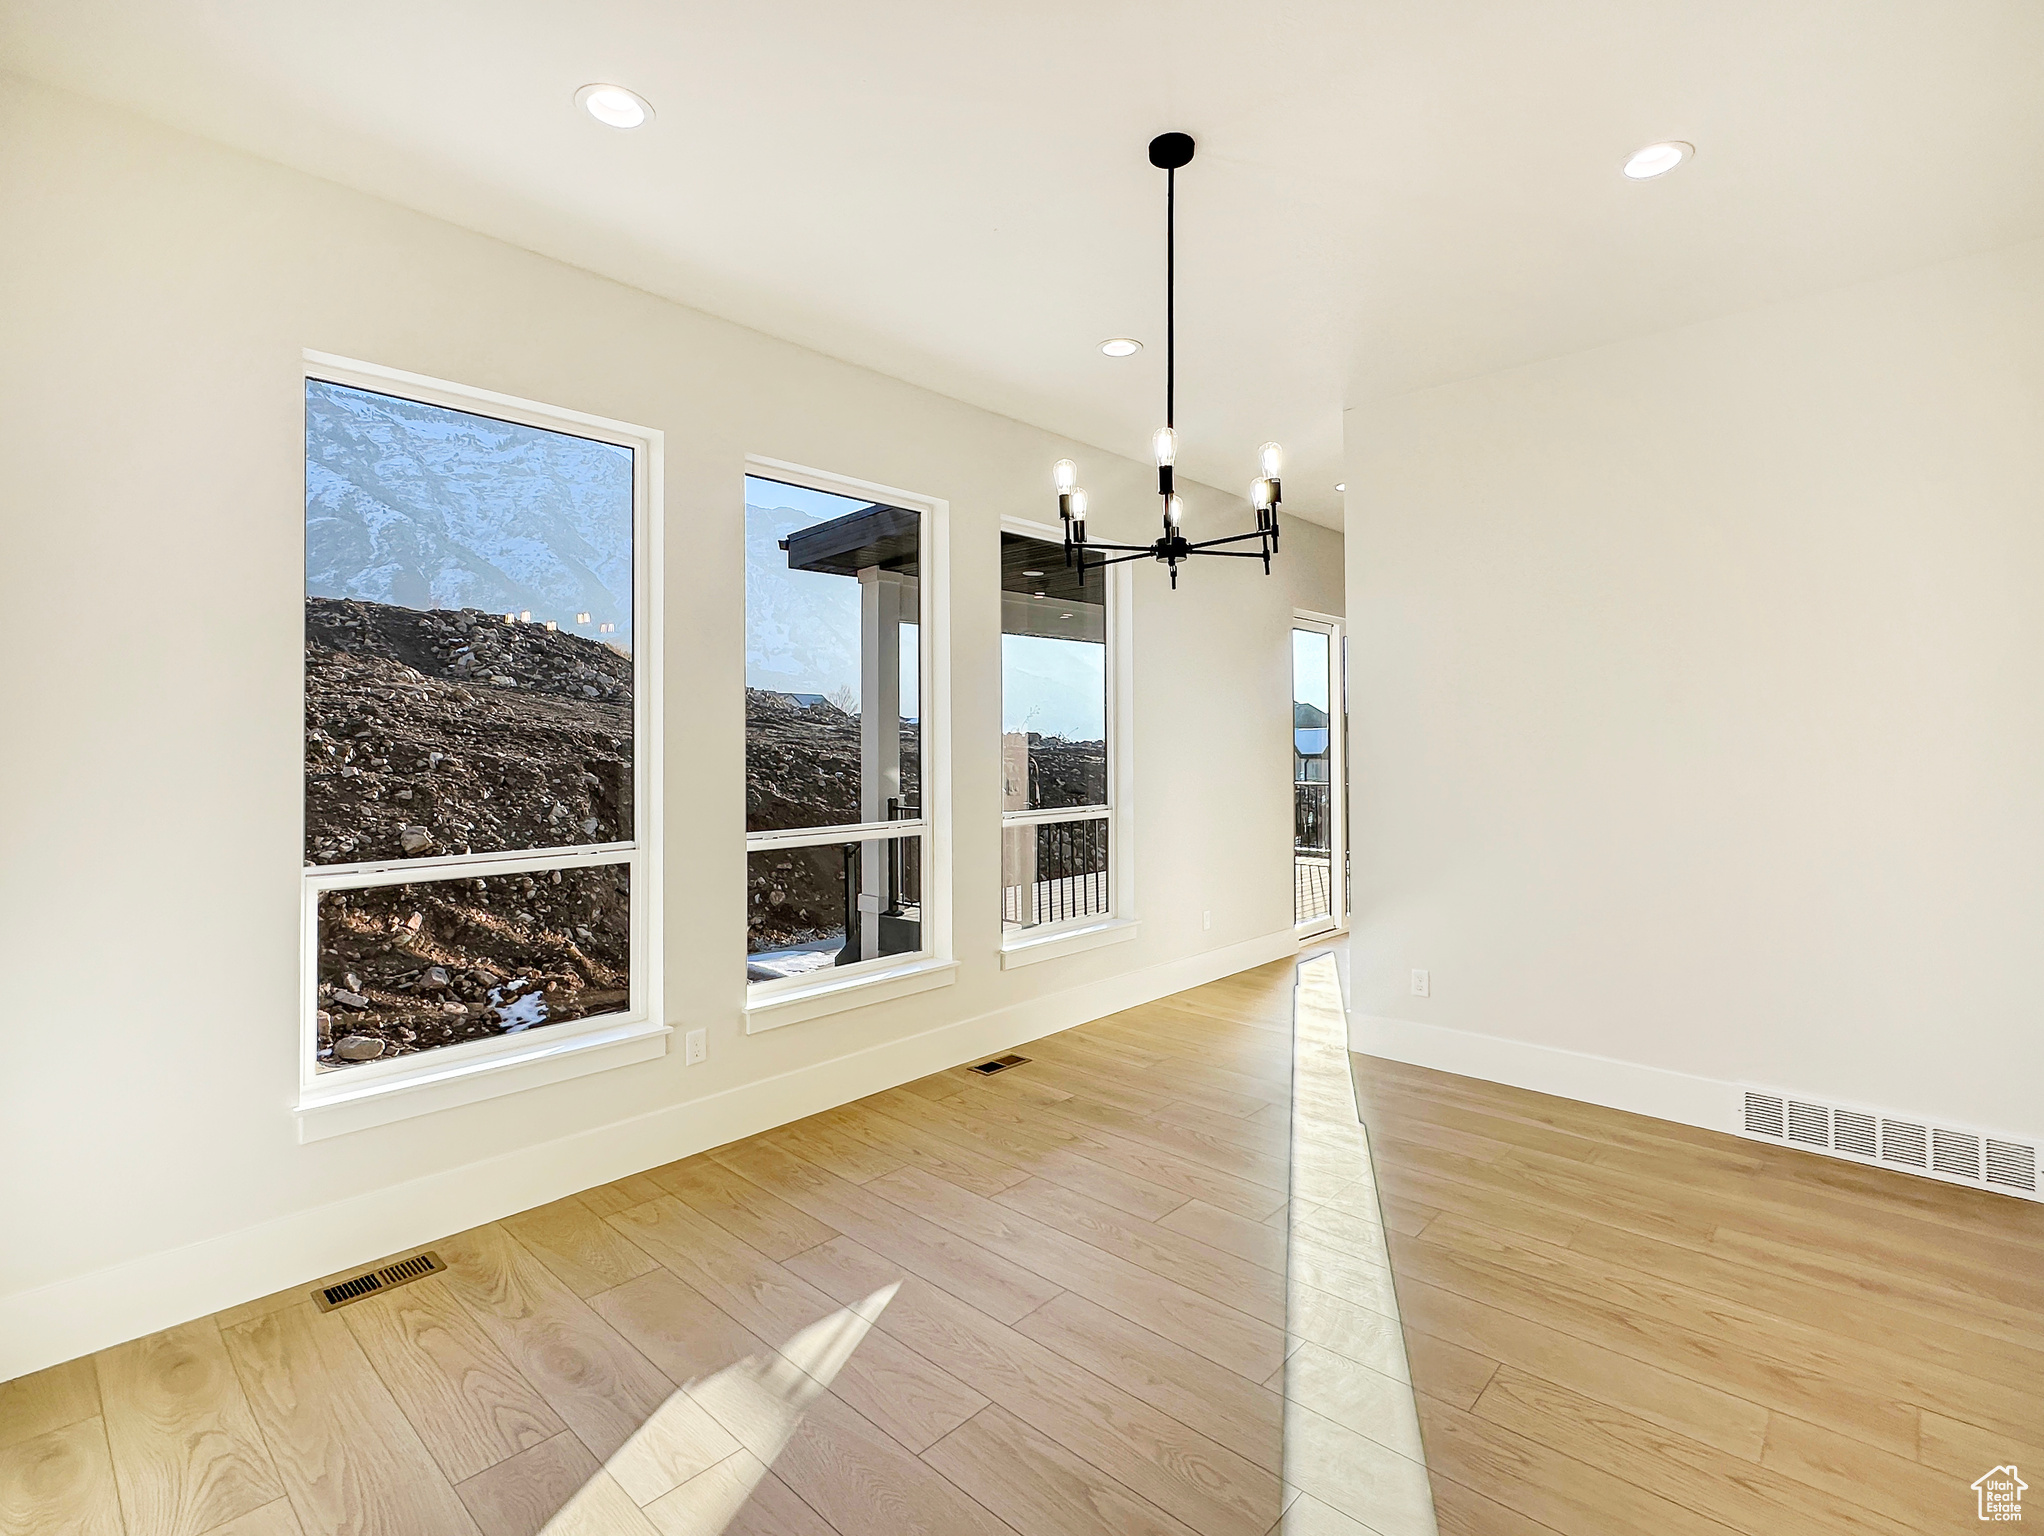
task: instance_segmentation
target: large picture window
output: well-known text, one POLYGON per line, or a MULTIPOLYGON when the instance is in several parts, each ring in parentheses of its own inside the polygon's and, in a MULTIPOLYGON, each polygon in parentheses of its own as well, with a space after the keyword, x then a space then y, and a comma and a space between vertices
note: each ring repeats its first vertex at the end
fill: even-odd
POLYGON ((924 781, 924 514, 916 509, 754 474, 746 479, 747 978, 765 998, 868 962, 899 962, 931 951, 923 877, 929 823, 924 781))
POLYGON ((402 1076, 417 1059, 482 1060, 567 1027, 648 1017, 648 804, 646 515, 652 438, 566 413, 339 369, 305 379, 305 819, 308 1088, 330 1078, 402 1076))
POLYGON ((1002 534, 1002 705, 1003 931, 1007 934, 1105 919, 1114 908, 1113 763, 1110 747, 1110 667, 1108 575, 1095 571, 1082 583, 1058 544, 1012 531, 1002 534))

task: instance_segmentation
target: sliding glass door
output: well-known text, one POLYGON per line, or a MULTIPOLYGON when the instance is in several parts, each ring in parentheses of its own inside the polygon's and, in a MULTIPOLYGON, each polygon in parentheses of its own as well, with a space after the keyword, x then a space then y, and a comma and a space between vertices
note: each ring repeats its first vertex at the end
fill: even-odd
POLYGON ((1316 616, 1298 615, 1292 633, 1293 717, 1293 855, 1295 923, 1303 936, 1340 927, 1345 917, 1346 864, 1342 824, 1343 778, 1341 755, 1343 733, 1340 622, 1316 616))

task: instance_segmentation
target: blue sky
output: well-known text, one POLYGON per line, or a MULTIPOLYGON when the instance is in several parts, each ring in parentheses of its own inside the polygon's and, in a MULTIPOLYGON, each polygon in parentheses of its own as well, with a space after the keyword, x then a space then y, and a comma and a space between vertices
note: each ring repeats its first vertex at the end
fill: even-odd
POLYGON ((1330 712, 1330 642, 1327 635, 1319 631, 1293 629, 1294 680, 1294 698, 1296 702, 1308 703, 1330 712))
POLYGON ((1002 640, 1003 678, 1002 716, 1004 732, 1034 731, 1043 735, 1090 741, 1105 740, 1105 647, 1102 643, 1004 633, 1002 640))

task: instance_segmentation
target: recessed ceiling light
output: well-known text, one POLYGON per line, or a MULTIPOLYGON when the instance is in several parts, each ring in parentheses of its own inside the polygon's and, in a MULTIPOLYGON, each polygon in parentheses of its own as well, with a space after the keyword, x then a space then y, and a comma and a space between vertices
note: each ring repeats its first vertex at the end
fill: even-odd
POLYGON ((1040 577, 1044 575, 1044 572, 1040 570, 1024 570, 1021 574, 1026 577, 1040 577))
POLYGON ((1109 357, 1124 357, 1132 355, 1142 350, 1142 343, 1132 338, 1109 338, 1100 343, 1099 350, 1109 357))
POLYGON ((628 129, 640 126, 653 117, 653 109, 645 99, 624 87, 612 84, 592 83, 576 91, 575 102, 598 121, 613 128, 628 129))
POLYGON ((1623 174, 1631 179, 1649 179, 1663 175, 1677 167, 1694 154, 1694 146, 1684 141, 1668 141, 1647 146, 1636 151, 1628 158, 1623 167, 1623 174))
POLYGON ((1339 493, 1345 493, 1346 488, 1344 483, 1337 483, 1334 489, 1339 493))

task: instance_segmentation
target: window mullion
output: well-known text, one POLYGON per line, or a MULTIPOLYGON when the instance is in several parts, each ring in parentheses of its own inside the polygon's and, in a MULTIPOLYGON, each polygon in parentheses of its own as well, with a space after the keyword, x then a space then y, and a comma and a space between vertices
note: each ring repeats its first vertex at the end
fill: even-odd
POLYGON ((826 828, 773 829, 746 833, 746 846, 750 852, 780 848, 795 849, 923 834, 930 830, 927 819, 862 823, 826 828))

